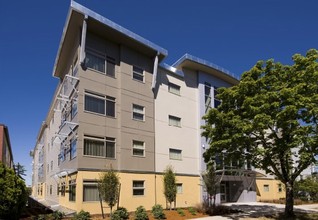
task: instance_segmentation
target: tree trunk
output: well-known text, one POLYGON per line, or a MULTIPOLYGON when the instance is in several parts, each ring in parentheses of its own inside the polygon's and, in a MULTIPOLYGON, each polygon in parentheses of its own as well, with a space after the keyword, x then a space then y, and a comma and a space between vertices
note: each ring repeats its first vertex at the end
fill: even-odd
POLYGON ((294 202, 293 187, 294 189, 293 183, 295 183, 290 181, 285 184, 286 188, 286 194, 285 211, 285 217, 290 217, 294 216, 294 209, 293 211, 294 202))

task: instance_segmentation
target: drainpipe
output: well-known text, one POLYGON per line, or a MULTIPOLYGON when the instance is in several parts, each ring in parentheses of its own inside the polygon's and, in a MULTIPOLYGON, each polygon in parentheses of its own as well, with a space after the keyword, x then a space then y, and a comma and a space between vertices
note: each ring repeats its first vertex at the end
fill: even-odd
POLYGON ((86 40, 87 24, 88 17, 86 14, 83 21, 83 24, 81 38, 81 42, 80 59, 80 63, 83 69, 84 66, 85 68, 85 56, 86 58, 85 51, 86 40))
POLYGON ((155 183, 154 181, 155 187, 155 206, 157 203, 157 181, 156 164, 156 141, 155 122, 156 124, 155 117, 156 112, 155 109, 155 92, 156 82, 158 66, 158 60, 159 52, 157 52, 157 53, 154 60, 153 74, 152 85, 152 89, 154 93, 154 106, 153 110, 154 118, 154 167, 155 183))

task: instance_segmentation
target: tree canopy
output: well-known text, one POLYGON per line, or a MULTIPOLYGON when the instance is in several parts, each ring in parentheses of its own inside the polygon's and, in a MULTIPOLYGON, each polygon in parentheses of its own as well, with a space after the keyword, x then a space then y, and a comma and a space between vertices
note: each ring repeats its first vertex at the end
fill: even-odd
POLYGON ((241 158, 249 162, 255 167, 274 175, 286 185, 286 205, 285 212, 288 216, 293 214, 293 199, 292 195, 293 183, 303 170, 316 161, 315 157, 318 153, 317 123, 318 115, 318 66, 317 62, 318 56, 317 50, 312 49, 307 52, 306 57, 296 53, 292 58, 293 65, 284 65, 271 59, 265 62, 260 61, 250 70, 242 74, 242 78, 238 84, 229 88, 220 88, 218 98, 222 104, 216 109, 211 109, 204 118, 207 121, 202 134, 210 140, 210 147, 204 155, 205 161, 208 162, 226 151, 226 160, 241 158))
POLYGON ((28 196, 26 187, 24 181, 15 174, 14 170, 7 167, 0 161, 0 215, 0 219, 19 219, 20 213, 21 215, 22 210, 25 206, 28 196))

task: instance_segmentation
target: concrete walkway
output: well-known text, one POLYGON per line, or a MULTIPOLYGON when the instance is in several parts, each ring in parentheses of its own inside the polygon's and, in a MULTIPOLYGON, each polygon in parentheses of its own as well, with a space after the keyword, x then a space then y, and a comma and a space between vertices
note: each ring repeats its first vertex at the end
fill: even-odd
MULTIPOLYGON (((233 209, 241 211, 238 213, 228 215, 224 216, 212 216, 195 219, 193 220, 220 220, 239 219, 249 217, 271 216, 274 214, 284 212, 285 205, 281 204, 266 203, 256 202, 252 202, 248 203, 226 203, 221 205, 223 205, 231 207, 233 209)), ((295 205, 294 208, 295 211, 307 213, 318 212, 318 204, 311 204, 309 205, 295 205)))

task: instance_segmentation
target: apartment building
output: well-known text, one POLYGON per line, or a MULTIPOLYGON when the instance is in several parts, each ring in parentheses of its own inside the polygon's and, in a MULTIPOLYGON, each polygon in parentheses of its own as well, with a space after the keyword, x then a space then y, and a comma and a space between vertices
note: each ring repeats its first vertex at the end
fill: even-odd
POLYGON ((8 127, 6 125, 2 124, 0 124, 0 161, 8 167, 12 169, 14 165, 13 161, 13 157, 11 145, 10 140, 8 127))
MULTIPOLYGON (((97 185, 97 181, 101 172, 111 168, 118 172, 121 184, 119 205, 125 207, 131 212, 141 205, 150 210, 154 204, 161 204, 165 207, 166 203, 163 193, 163 173, 169 164, 173 167, 177 178, 177 207, 194 206, 201 202, 205 193, 200 175, 205 169, 202 155, 208 145, 205 139, 201 138, 202 117, 209 108, 217 107, 220 102, 215 96, 217 87, 236 85, 239 81, 234 75, 212 63, 187 54, 171 66, 162 62, 169 53, 165 49, 114 23, 106 18, 71 0, 70 8, 61 40, 52 75, 60 80, 46 118, 41 127, 33 153, 33 197, 46 204, 63 206, 76 211, 84 210, 94 213, 101 213, 97 185)), ((234 198, 235 184, 244 182, 243 177, 226 177, 222 183, 224 185, 223 202, 242 199, 256 201, 255 191, 250 186, 248 191, 241 190, 234 198)), ((110 210, 105 208, 105 213, 110 210)))

